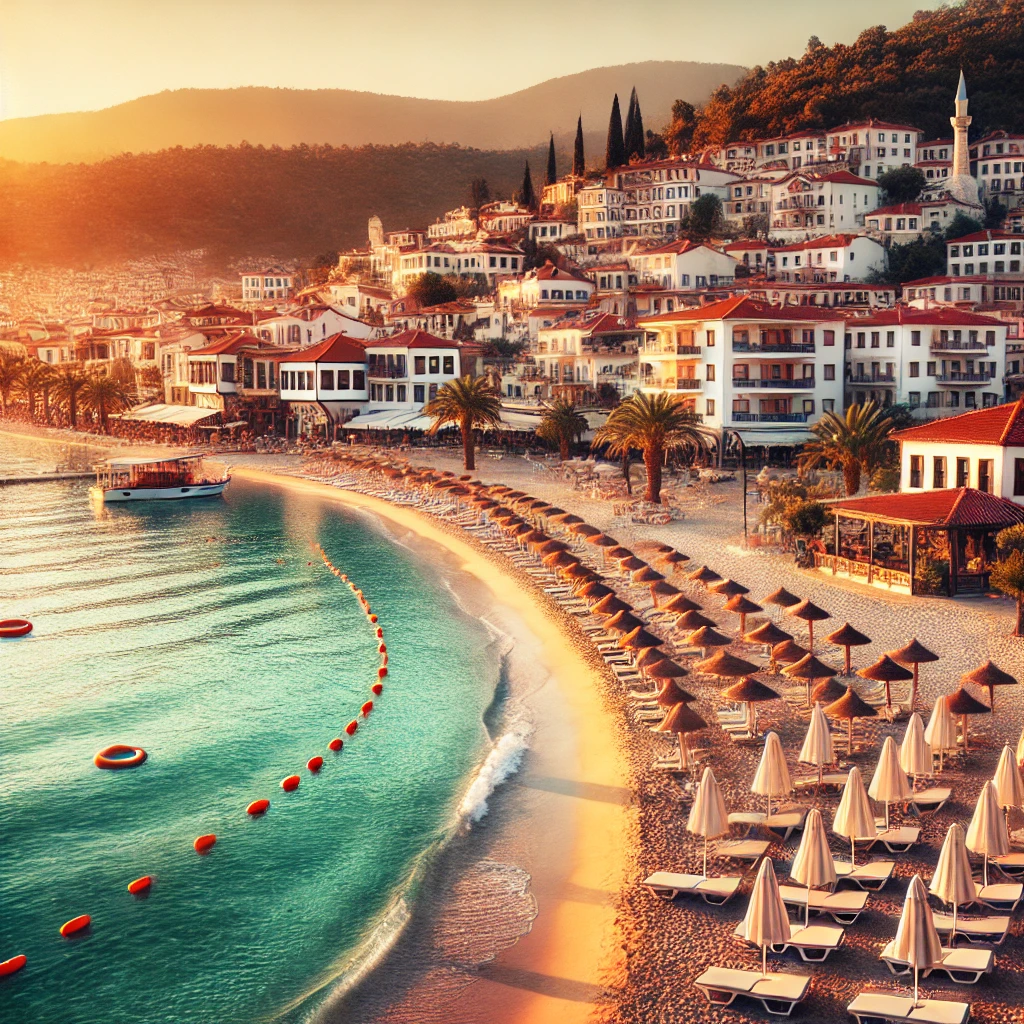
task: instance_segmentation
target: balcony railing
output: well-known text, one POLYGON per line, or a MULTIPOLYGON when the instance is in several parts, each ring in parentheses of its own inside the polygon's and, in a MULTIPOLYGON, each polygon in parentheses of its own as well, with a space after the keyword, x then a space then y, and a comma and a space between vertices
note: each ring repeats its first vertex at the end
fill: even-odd
POLYGON ((762 354, 770 357, 777 354, 792 353, 807 353, 812 354, 816 351, 814 342, 807 343, 797 342, 763 344, 733 340, 733 352, 740 352, 762 354))
POLYGON ((773 423, 806 423, 810 414, 801 412, 789 413, 761 413, 735 412, 731 414, 733 422, 741 423, 748 422, 773 423))
POLYGON ((734 378, 732 382, 734 388, 762 388, 778 390, 789 389, 813 389, 816 383, 815 378, 779 378, 775 379, 747 378, 734 378))
POLYGON ((962 372, 952 372, 939 375, 934 379, 941 384, 982 384, 991 382, 993 378, 991 374, 987 372, 970 373, 962 372))
POLYGON ((893 386, 896 384, 894 375, 871 374, 851 374, 847 379, 847 383, 860 384, 870 384, 887 386, 893 386))
POLYGON ((945 351, 963 351, 963 352, 984 354, 989 350, 984 342, 974 342, 959 340, 949 340, 933 339, 930 346, 932 352, 945 351))
POLYGON ((641 386, 670 391, 677 390, 684 391, 701 390, 703 383, 701 378, 661 378, 646 376, 641 379, 641 386))
POLYGON ((699 346, 669 343, 648 342, 641 347, 641 354, 654 355, 700 356, 703 349, 699 346))
POLYGON ((409 375, 407 369, 387 368, 370 366, 367 374, 370 379, 381 379, 402 380, 407 379, 409 375))

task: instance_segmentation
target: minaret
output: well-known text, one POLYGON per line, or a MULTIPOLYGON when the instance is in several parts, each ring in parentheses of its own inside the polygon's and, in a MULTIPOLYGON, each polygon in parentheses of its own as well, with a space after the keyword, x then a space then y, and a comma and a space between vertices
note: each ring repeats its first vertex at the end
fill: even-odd
POLYGON ((950 123, 954 130, 954 146, 953 165, 951 171, 953 177, 964 175, 970 177, 970 167, 968 137, 968 129, 972 122, 972 118, 968 114, 968 99, 964 75, 961 69, 955 103, 955 116, 950 118, 950 123))

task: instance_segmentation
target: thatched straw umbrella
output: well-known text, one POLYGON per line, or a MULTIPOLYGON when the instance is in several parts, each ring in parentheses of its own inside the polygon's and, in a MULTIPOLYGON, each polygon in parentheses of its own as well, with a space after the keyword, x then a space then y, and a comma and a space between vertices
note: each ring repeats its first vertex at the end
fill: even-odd
POLYGON ((617 559, 621 569, 627 572, 633 572, 640 569, 648 567, 646 562, 633 555, 630 555, 617 559))
POLYGON ((1006 672, 1000 669, 990 660, 986 660, 983 664, 964 675, 961 679, 961 686, 968 683, 983 686, 988 688, 990 700, 990 710, 994 713, 994 687, 1002 685, 1016 685, 1018 680, 1006 672))
POLYGON ((592 614, 611 616, 623 611, 632 611, 632 606, 613 594, 607 594, 591 607, 592 614))
POLYGON ((692 732, 700 731, 708 727, 706 722, 685 703, 681 702, 670 708, 664 720, 654 727, 654 731, 672 734, 676 734, 679 746, 680 768, 687 767, 689 763, 688 747, 685 736, 692 732))
POLYGON ((871 644, 870 638, 856 629, 847 622, 839 629, 829 634, 826 638, 827 643, 845 648, 844 669, 844 675, 851 675, 851 647, 871 644))
POLYGON ((826 705, 830 704, 844 696, 847 688, 834 677, 817 684, 812 688, 811 695, 812 701, 826 705))
POLYGON ((946 696, 946 706, 950 713, 961 718, 961 730, 965 751, 969 751, 969 736, 968 715, 991 713, 991 708, 980 702, 961 686, 952 694, 946 696))
POLYGON ((905 681, 913 678, 913 673, 899 665, 886 655, 882 655, 876 662, 857 671, 857 675, 874 681, 883 682, 885 689, 885 703, 887 708, 891 708, 891 683, 897 681, 905 681))
POLYGON ((689 634, 684 640, 684 644, 700 648, 702 652, 702 657, 706 657, 708 648, 719 647, 724 647, 732 643, 731 639, 718 632, 712 626, 702 626, 689 634))
POLYGON ((751 724, 750 733, 756 736, 757 730, 757 714, 756 703, 779 699, 780 695, 762 682, 750 676, 744 676, 736 683, 722 691, 722 696, 731 701, 745 704, 747 717, 751 724))
POLYGON ((701 567, 687 574, 686 578, 703 585, 709 584, 721 579, 721 576, 703 564, 701 567))
POLYGON ((631 651, 639 651, 645 648, 662 646, 665 641, 651 633, 641 625, 621 637, 617 642, 618 647, 631 651))
POLYGON ((809 709, 812 705, 811 698, 812 683, 833 677, 835 673, 831 667, 825 664, 812 654, 808 654, 799 660, 782 669, 782 674, 791 678, 805 681, 806 695, 806 705, 809 709))
POLYGON ((695 663, 693 670, 720 678, 737 678, 753 675, 759 671, 759 666, 739 657, 731 652, 723 649, 717 651, 710 657, 695 663))
POLYGON ((896 650, 887 653, 893 660, 902 665, 912 667, 913 675, 910 706, 912 712, 916 704, 918 688, 918 664, 939 661, 939 656, 922 645, 915 637, 911 642, 896 650))
POLYGON ((630 633, 638 627, 644 625, 643 620, 639 619, 628 610, 622 610, 612 615, 605 624, 606 629, 625 634, 630 633))
POLYGON ((554 539, 549 539, 536 545, 535 550, 542 555, 548 555, 560 551, 565 551, 569 549, 570 545, 563 541, 554 539))
POLYGON ((689 557, 675 550, 671 550, 666 553, 655 558, 656 562, 671 567, 671 571, 675 571, 683 564, 689 562, 689 557))
POLYGON ((679 615, 692 610, 697 611, 701 610, 702 606, 684 594, 679 594, 672 597, 662 605, 662 610, 668 612, 679 615))
POLYGON ((773 665, 781 664, 785 665, 792 664, 798 661, 809 653, 806 649, 799 645, 793 639, 786 639, 772 647, 771 658, 773 665))
POLYGON ((505 500, 510 501, 514 501, 522 498, 529 497, 526 493, 518 490, 507 491, 505 495, 505 500))
POLYGON ((737 594, 729 598, 723 606, 724 610, 738 614, 740 619, 739 632, 741 635, 746 632, 746 617, 750 614, 755 614, 763 610, 761 606, 748 599, 744 594, 737 594))
POLYGON ((647 584, 662 581, 666 578, 644 562, 642 566, 631 573, 631 581, 635 584, 647 584))
POLYGON ((607 558, 614 560, 618 560, 631 557, 633 553, 630 549, 620 545, 608 548, 605 552, 607 558))
POLYGON ((670 598, 680 594, 679 590, 666 580, 662 579, 651 583, 650 588, 655 607, 659 607, 659 600, 662 598, 670 598))
POLYGON ((712 628, 716 627, 717 623, 699 611, 693 610, 681 614, 676 619, 676 628, 690 632, 706 627, 712 628))
POLYGON ((847 721, 848 755, 852 754, 852 736, 854 720, 860 718, 875 717, 877 713, 875 709, 867 703, 853 690, 852 686, 848 686, 844 695, 824 708, 825 713, 831 717, 847 721))
POLYGON ((654 553, 666 553, 673 550, 672 546, 663 542, 649 539, 643 539, 634 543, 634 549, 638 551, 646 551, 654 553))
POLYGON ((730 579, 721 579, 721 580, 709 583, 706 587, 709 591, 728 598, 738 595, 744 595, 750 593, 749 589, 738 583, 730 579))
POLYGON ((801 599, 784 588, 780 587, 762 600, 761 604, 773 605, 778 607, 783 610, 799 603, 801 599))
POLYGON ((804 600, 786 609, 785 614, 804 620, 807 624, 809 633, 809 649, 813 654, 813 625, 815 621, 821 621, 831 618, 831 614, 814 604, 809 600, 804 600))
POLYGON ((575 525, 570 528, 569 532, 577 536, 588 540, 602 535, 601 531, 597 528, 584 522, 575 525))
POLYGON ((583 519, 575 514, 563 512, 559 514, 552 514, 553 509, 550 509, 546 514, 549 519, 560 524, 563 528, 568 528, 584 523, 583 519))
POLYGON ((661 660, 648 667, 648 675, 653 679, 660 681, 682 678, 689 674, 687 670, 676 662, 668 658, 663 657, 661 660))
POLYGON ((570 565, 579 563, 579 558, 566 551, 557 551, 545 556, 542 560, 542 564, 552 568, 566 567, 570 565))
POLYGON ((605 597, 614 594, 614 591, 606 585, 600 582, 594 581, 585 583, 578 591, 579 595, 585 598, 597 600, 605 597))
POLYGON ((646 675, 648 669, 664 658, 664 655, 659 651, 657 647, 652 646, 642 648, 636 657, 635 662, 636 666, 641 669, 643 674, 646 675))
POLYGON ((589 567, 578 562, 576 565, 568 567, 561 574, 568 579, 594 581, 599 581, 602 579, 601 575, 589 567))
POLYGON ((656 702, 661 706, 670 708, 679 703, 690 703, 697 700, 696 696, 679 686, 674 679, 664 679, 655 697, 656 702))
POLYGON ((587 542, 601 548, 606 549, 619 546, 617 540, 603 533, 598 534, 587 537, 587 542))

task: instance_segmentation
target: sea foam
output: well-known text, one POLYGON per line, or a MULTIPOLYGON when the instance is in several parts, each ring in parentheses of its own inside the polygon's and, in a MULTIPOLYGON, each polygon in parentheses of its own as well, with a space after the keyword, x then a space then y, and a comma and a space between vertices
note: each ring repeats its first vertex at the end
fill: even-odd
POLYGON ((459 817, 468 824, 479 822, 488 812, 488 801, 495 789, 518 771, 523 757, 529 746, 529 740, 532 729, 523 723, 503 734, 494 745, 467 790, 459 806, 459 817))

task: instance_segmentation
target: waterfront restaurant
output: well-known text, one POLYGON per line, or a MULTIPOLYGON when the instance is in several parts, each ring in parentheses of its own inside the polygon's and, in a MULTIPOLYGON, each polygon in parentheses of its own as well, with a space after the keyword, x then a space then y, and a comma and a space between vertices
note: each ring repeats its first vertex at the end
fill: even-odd
POLYGON ((1024 506, 980 490, 966 487, 833 500, 826 505, 833 515, 832 539, 826 539, 824 551, 814 552, 815 567, 821 571, 905 594, 945 594, 980 593, 987 590, 989 573, 996 556, 995 537, 1000 530, 1024 522, 1024 506))

